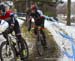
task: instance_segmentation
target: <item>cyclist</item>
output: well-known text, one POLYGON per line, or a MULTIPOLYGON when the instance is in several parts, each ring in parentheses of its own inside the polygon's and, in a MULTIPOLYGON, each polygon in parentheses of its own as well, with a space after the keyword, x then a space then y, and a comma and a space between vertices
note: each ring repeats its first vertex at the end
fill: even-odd
MULTIPOLYGON (((44 28, 44 18, 45 20, 44 16, 41 16, 39 12, 36 10, 38 10, 36 6, 37 5, 32 4, 34 5, 31 5, 31 11, 29 15, 30 15, 29 22, 30 20, 29 24, 30 22, 30 25, 28 31, 30 31, 31 27, 31 22, 31 18, 34 18, 35 22, 36 27, 37 26, 42 26, 40 27, 44 28)), ((46 40, 44 32, 42 32, 44 40, 43 39, 42 44, 45 46, 43 47, 47 47, 46 42, 46 40), (43 42, 44 42, 44 43, 43 44, 43 42)), ((35 28, 34 31, 35 35, 37 35, 37 28, 35 28)))
POLYGON ((14 31, 16 36, 18 40, 18 42, 20 42, 22 47, 23 50, 24 43, 21 42, 23 40, 24 40, 21 35, 20 27, 18 22, 14 16, 14 13, 10 10, 6 11, 6 7, 2 4, 0 6, 0 20, 4 20, 8 22, 9 26, 9 30, 8 28, 9 31, 7 32, 3 32, 3 35, 7 41, 8 37, 7 39, 7 34, 12 32, 13 31, 14 31))

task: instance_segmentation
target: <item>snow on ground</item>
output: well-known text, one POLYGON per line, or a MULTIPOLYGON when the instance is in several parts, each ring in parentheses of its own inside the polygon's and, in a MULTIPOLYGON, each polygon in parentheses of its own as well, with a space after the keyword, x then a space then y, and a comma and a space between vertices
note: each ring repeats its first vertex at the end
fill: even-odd
POLYGON ((55 41, 58 45, 61 50, 62 54, 63 53, 61 57, 59 57, 61 58, 57 60, 60 61, 75 61, 75 36, 74 38, 75 34, 75 26, 66 26, 65 24, 57 22, 53 22, 49 21, 46 20, 45 22, 45 26, 52 34, 55 40, 55 41))

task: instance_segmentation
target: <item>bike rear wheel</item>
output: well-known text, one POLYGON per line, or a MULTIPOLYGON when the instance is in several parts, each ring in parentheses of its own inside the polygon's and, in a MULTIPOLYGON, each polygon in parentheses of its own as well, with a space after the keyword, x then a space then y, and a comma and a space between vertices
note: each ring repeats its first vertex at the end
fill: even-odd
POLYGON ((1 61, 16 61, 16 56, 14 48, 10 46, 7 42, 8 41, 4 41, 4 43, 3 41, 0 47, 0 55, 1 61))

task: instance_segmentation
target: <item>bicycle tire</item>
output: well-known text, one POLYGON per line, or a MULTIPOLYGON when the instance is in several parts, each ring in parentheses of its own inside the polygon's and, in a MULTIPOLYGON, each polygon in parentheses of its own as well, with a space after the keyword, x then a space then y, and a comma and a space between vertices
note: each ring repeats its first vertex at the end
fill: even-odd
POLYGON ((43 36, 41 32, 40 33, 40 34, 38 32, 37 36, 37 40, 36 45, 37 52, 39 56, 43 56, 44 54, 44 49, 42 43, 42 39, 40 39, 44 37, 43 36), (41 34, 41 37, 40 35, 41 34))
MULTIPOLYGON (((26 56, 23 57, 22 55, 21 59, 24 60, 22 61, 28 60, 29 55, 29 51, 28 46, 25 40, 23 38, 21 42, 24 43, 24 49, 23 50, 27 51, 24 53, 27 53, 26 56), (24 59, 22 59, 22 58, 23 58, 24 59)), ((19 47, 21 47, 21 43, 19 43, 19 47)), ((22 52, 20 53, 23 55, 22 52)))
MULTIPOLYGON (((6 44, 7 46, 7 41, 5 41, 1 43, 0 48, 0 55, 1 61, 7 61, 3 59, 2 54, 2 49, 6 44)), ((11 61, 16 61, 16 53, 13 47, 11 47, 11 49, 14 54, 13 60, 11 61)))
POLYGON ((29 51, 28 46, 25 40, 24 43, 24 44, 27 50, 27 54, 26 58, 28 59, 29 55, 29 51))

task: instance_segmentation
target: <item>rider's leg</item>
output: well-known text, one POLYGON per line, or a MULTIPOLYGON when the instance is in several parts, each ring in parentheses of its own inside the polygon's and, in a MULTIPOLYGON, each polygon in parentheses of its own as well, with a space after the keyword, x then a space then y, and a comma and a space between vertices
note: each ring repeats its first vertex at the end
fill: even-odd
POLYGON ((2 33, 4 38, 8 41, 8 34, 5 32, 2 33))
MULTIPOLYGON (((46 36, 42 28, 41 31, 41 32, 43 36, 44 40, 42 40, 42 45, 43 43, 44 47, 47 47, 46 36)), ((46 19, 43 18, 39 20, 41 20, 40 24, 41 22, 40 26, 43 28, 44 28, 44 20, 46 19)))
POLYGON ((37 28, 34 28, 34 34, 37 35, 37 28))
POLYGON ((31 29, 31 20, 28 20, 28 31, 32 30, 31 29))
MULTIPOLYGON (((24 41, 23 43, 24 40, 21 34, 20 28, 19 24, 17 20, 15 20, 15 23, 14 30, 19 43, 21 43, 21 53, 23 51, 25 47, 24 46, 24 41)), ((21 56, 21 58, 22 58, 22 57, 21 56)))

